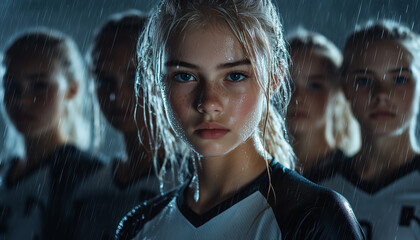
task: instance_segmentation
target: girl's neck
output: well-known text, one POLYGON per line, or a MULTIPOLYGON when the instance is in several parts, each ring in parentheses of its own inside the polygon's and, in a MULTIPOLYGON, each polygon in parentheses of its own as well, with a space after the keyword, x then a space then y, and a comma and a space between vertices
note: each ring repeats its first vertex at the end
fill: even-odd
POLYGON ((124 138, 126 147, 127 161, 124 162, 120 161, 117 166, 116 176, 116 180, 123 185, 127 185, 132 182, 140 178, 149 172, 150 168, 152 167, 153 161, 151 154, 151 150, 141 144, 138 137, 137 132, 134 133, 126 134, 125 133, 124 138))
POLYGON ((27 166, 31 166, 38 165, 47 160, 47 158, 52 152, 66 144, 66 141, 62 135, 57 131, 45 133, 37 136, 29 136, 25 137, 26 161, 25 161, 27 166))
POLYGON ((265 170, 268 163, 265 160, 263 154, 258 151, 254 144, 255 140, 251 138, 243 144, 224 156, 207 158, 202 158, 196 161, 196 171, 198 179, 199 192, 199 198, 197 203, 194 199, 194 194, 196 190, 193 186, 195 184, 191 184, 186 194, 187 203, 194 211, 200 214, 207 211, 216 205, 232 196, 254 180, 265 170))
POLYGON ((293 149, 297 157, 298 161, 298 167, 304 172, 321 163, 321 162, 330 152, 334 150, 328 143, 325 136, 325 128, 320 128, 314 129, 305 133, 294 134, 293 149))
POLYGON ((355 157, 355 170, 362 180, 363 179, 369 181, 380 179, 387 176, 400 167, 413 159, 418 154, 411 145, 409 134, 408 130, 401 135, 395 136, 373 137, 364 135, 363 142, 363 147, 355 157))

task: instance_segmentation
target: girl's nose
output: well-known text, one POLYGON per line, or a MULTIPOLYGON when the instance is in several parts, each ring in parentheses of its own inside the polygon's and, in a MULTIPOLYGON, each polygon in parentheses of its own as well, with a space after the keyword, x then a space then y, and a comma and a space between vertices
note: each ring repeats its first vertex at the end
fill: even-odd
POLYGON ((389 99, 391 95, 391 88, 382 84, 376 84, 371 91, 373 101, 380 101, 389 100, 389 99))
POLYGON ((199 93, 198 100, 196 106, 198 112, 205 114, 217 115, 223 112, 223 102, 220 90, 221 89, 217 90, 215 86, 202 86, 199 93))

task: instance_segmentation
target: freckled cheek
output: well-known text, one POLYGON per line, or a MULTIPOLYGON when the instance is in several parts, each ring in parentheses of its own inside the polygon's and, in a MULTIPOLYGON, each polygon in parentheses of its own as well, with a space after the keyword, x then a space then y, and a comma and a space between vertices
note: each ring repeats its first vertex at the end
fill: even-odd
POLYGON ((182 89, 173 88, 171 89, 170 89, 168 94, 166 94, 165 101, 165 106, 168 108, 171 120, 172 121, 177 121, 176 125, 179 125, 184 126, 185 124, 188 120, 191 113, 191 111, 192 99, 190 95, 185 93, 182 89))
POLYGON ((262 94, 258 91, 244 91, 237 94, 231 94, 229 106, 233 106, 231 110, 233 114, 231 116, 230 122, 241 123, 245 123, 237 126, 251 123, 254 124, 258 123, 260 119, 260 113, 262 110, 262 94))

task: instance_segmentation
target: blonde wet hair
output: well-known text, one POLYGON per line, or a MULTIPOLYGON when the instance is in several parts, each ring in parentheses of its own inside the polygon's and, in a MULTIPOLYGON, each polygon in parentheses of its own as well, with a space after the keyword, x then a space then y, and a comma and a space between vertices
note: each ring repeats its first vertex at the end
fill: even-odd
POLYGON ((86 101, 87 83, 85 64, 76 44, 73 39, 63 33, 55 30, 43 28, 33 30, 29 30, 21 34, 17 37, 13 39, 6 49, 2 63, 5 69, 7 69, 12 59, 23 58, 29 53, 35 53, 41 56, 53 59, 57 62, 59 67, 62 69, 68 84, 78 84, 78 92, 75 97, 66 101, 64 112, 59 125, 59 130, 66 141, 82 149, 87 149, 91 147, 90 106, 86 101))
POLYGON ((350 156, 355 154, 359 151, 361 143, 360 127, 357 121, 354 117, 349 103, 346 98, 340 86, 340 78, 339 74, 343 58, 342 53, 334 43, 329 40, 320 33, 309 31, 301 27, 288 36, 289 52, 301 50, 321 57, 329 73, 327 80, 332 89, 330 93, 327 109, 327 117, 326 122, 325 137, 330 147, 334 148, 338 148, 343 151, 346 155, 350 156))
POLYGON ((162 83, 165 54, 169 41, 175 38, 189 27, 201 27, 212 23, 216 20, 224 21, 239 41, 246 56, 250 61, 256 78, 265 95, 266 107, 259 125, 259 136, 262 140, 264 149, 278 161, 287 167, 293 169, 295 164, 293 151, 288 141, 285 126, 285 116, 286 108, 291 96, 290 91, 288 68, 289 57, 283 37, 282 26, 275 6, 268 0, 193 0, 189 1, 175 0, 167 0, 160 2, 151 16, 138 44, 139 69, 136 84, 136 91, 144 97, 144 112, 147 123, 148 132, 156 158, 159 148, 164 150, 163 162, 154 161, 160 176, 165 173, 167 165, 181 170, 181 177, 188 173, 188 161, 194 157, 194 153, 180 138, 176 137, 166 116, 163 101, 163 88, 162 83), (273 86, 276 79, 278 84, 275 93, 273 86))
POLYGON ((420 35, 411 30, 410 28, 399 22, 389 19, 383 19, 381 20, 370 20, 356 27, 354 32, 349 35, 346 40, 343 52, 344 60, 340 71, 341 73, 341 81, 348 81, 347 75, 348 67, 353 61, 354 49, 359 48, 363 48, 377 41, 393 41, 399 44, 407 50, 412 55, 413 59, 412 71, 416 82, 416 89, 413 104, 413 116, 410 125, 410 142, 413 148, 418 152, 420 152, 420 145, 417 139, 416 133, 418 113, 419 113, 420 97, 420 35))

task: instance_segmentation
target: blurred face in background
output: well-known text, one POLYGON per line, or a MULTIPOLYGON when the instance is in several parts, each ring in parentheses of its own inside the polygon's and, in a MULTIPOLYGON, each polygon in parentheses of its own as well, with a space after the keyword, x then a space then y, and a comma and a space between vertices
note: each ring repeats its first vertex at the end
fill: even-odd
POLYGON ((324 57, 317 53, 302 49, 302 50, 291 51, 291 55, 293 64, 291 67, 291 75, 295 85, 295 89, 288 107, 287 116, 287 125, 292 134, 302 134, 310 132, 312 129, 325 127, 327 116, 327 108, 332 87, 330 81, 331 74, 328 69, 324 57))
POLYGON ((63 116, 66 102, 75 96, 77 92, 77 84, 68 84, 63 68, 55 56, 44 56, 40 53, 25 53, 18 56, 11 56, 7 66, 5 75, 3 80, 4 96, 4 104, 10 119, 19 132, 26 136, 37 136, 41 134, 53 133, 58 131, 60 120, 63 116))
MULTIPOLYGON (((135 121, 134 112, 136 105, 135 91, 136 65, 136 41, 129 37, 125 38, 124 36, 129 34, 129 32, 120 32, 118 37, 114 40, 114 34, 110 34, 109 41, 104 41, 107 43, 99 43, 100 51, 94 71, 95 77, 96 92, 101 109, 108 122, 116 129, 123 132, 136 132, 137 129, 135 121)), ((138 109, 139 121, 142 121, 143 115, 141 109, 138 109)))
POLYGON ((349 65, 347 69, 344 84, 344 88, 347 98, 350 100, 353 110, 355 116, 359 122, 364 133, 374 136, 390 136, 400 134, 409 130, 410 123, 414 115, 414 101, 417 79, 412 70, 413 62, 412 54, 399 42, 385 40, 371 43, 361 48, 357 48, 352 51, 353 60, 349 65))

